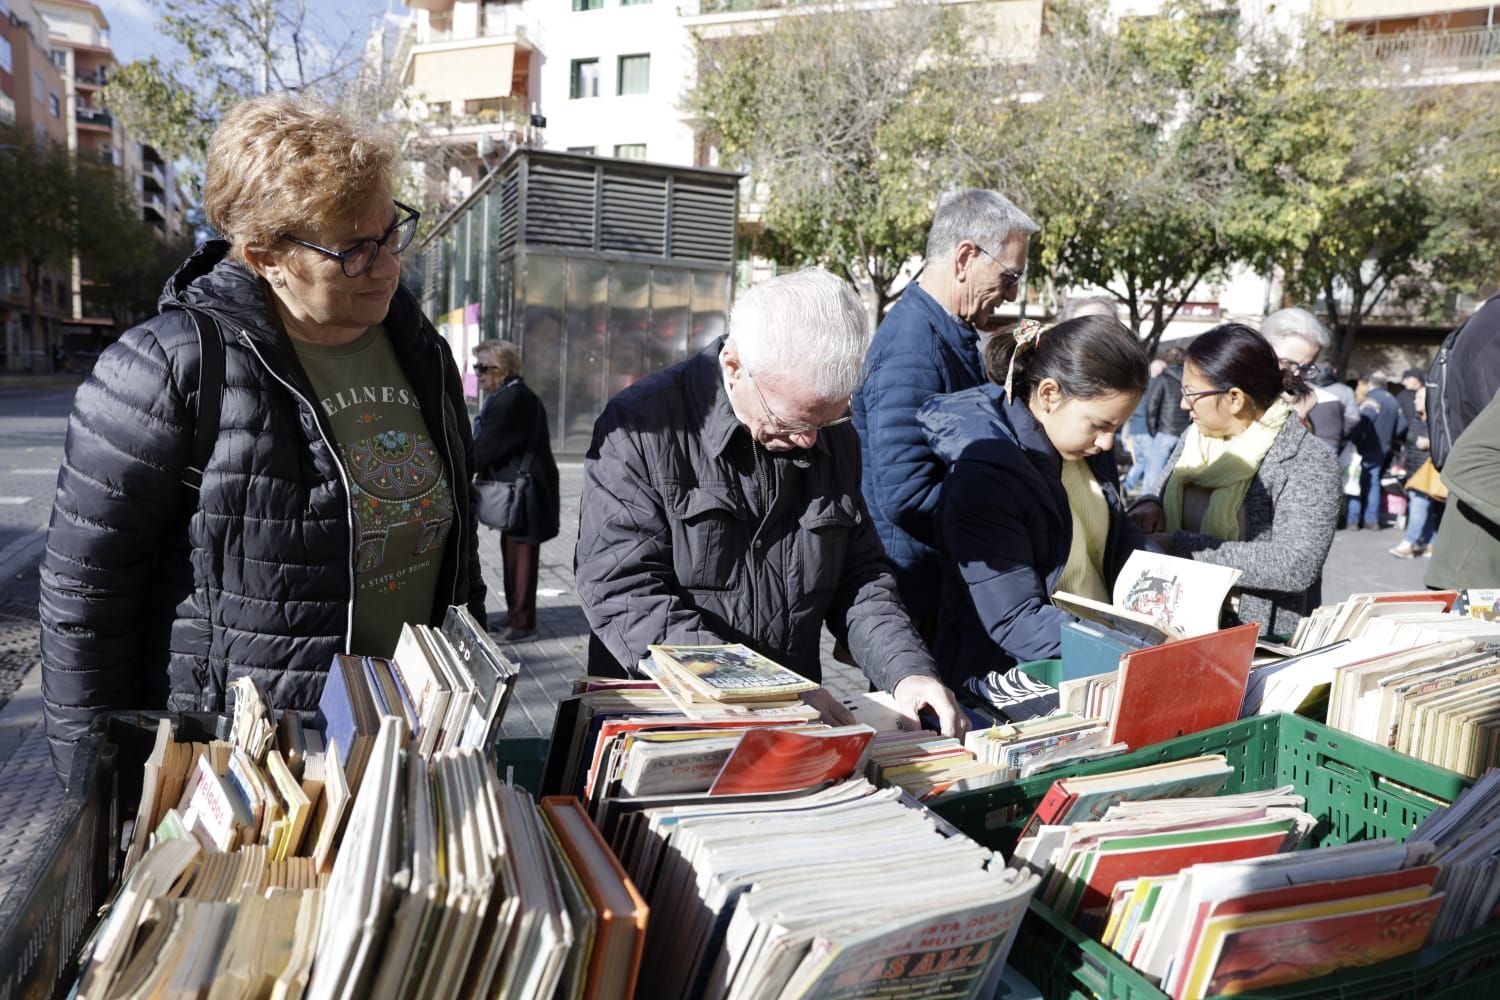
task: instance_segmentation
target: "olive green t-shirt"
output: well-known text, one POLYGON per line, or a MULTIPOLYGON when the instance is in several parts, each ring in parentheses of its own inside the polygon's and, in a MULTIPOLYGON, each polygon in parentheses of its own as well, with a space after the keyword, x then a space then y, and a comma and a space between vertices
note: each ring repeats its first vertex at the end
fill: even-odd
POLYGON ((454 516, 451 484, 439 450, 434 445, 411 384, 401 368, 383 325, 377 325, 349 344, 335 347, 292 341, 332 429, 351 492, 356 544, 352 654, 391 656, 403 623, 430 622, 445 544, 454 516))

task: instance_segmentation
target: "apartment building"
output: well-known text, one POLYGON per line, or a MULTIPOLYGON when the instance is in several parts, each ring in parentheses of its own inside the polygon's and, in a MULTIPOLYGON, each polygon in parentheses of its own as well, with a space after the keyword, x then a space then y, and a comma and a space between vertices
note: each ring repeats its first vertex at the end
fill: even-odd
POLYGON ((517 146, 536 144, 537 132, 531 119, 538 111, 540 52, 540 21, 530 15, 540 4, 486 0, 413 0, 407 7, 417 8, 402 40, 396 44, 404 96, 404 111, 416 124, 415 161, 421 163, 419 181, 428 188, 429 201, 456 203, 469 196, 476 182, 517 146))
MULTIPOLYGON (((65 114, 66 89, 61 73, 51 58, 46 25, 29 0, 0 0, 0 123, 31 131, 36 141, 66 145, 68 132, 65 114)), ((25 277, 23 261, 0 261, 0 371, 46 371, 51 366, 51 345, 57 343, 64 323, 71 319, 71 277, 67 269, 43 269, 36 294, 37 330, 31 327, 31 293, 25 277)))

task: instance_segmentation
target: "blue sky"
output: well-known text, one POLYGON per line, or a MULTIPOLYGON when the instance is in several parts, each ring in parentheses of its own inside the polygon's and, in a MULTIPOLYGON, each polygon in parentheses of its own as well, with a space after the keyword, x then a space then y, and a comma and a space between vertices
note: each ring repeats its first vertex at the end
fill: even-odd
MULTIPOLYGON (((110 24, 112 46, 119 62, 128 62, 154 55, 167 59, 175 55, 175 47, 160 35, 155 28, 157 5, 149 0, 96 0, 110 24)), ((334 42, 341 41, 355 30, 362 39, 369 30, 372 17, 388 11, 406 14, 407 10, 398 0, 306 0, 310 15, 334 42)))

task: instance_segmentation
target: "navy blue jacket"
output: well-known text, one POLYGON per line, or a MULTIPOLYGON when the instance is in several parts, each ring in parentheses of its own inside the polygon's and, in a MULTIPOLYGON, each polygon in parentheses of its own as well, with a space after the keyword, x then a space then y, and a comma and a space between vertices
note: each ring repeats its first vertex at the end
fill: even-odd
POLYGON ((976 332, 912 282, 879 326, 866 357, 862 385, 852 399, 854 426, 860 438, 863 470, 862 491, 873 522, 894 571, 901 599, 913 617, 935 619, 941 571, 933 519, 943 466, 933 454, 916 420, 918 408, 931 397, 977 386, 985 381, 976 332))
POLYGON ((1390 456, 1396 439, 1404 437, 1408 431, 1407 422, 1395 397, 1383 388, 1372 388, 1360 405, 1360 421, 1349 438, 1355 445, 1365 467, 1382 466, 1390 456))
MULTIPOLYGON (((1063 461, 1024 402, 1005 403, 1003 387, 988 385, 928 401, 918 416, 929 445, 946 467, 937 507, 936 522, 942 557, 941 611, 934 654, 945 682, 955 687, 967 678, 1058 655, 1062 625, 1073 619, 1050 602, 1050 596, 1064 567, 1071 544, 1072 519, 1061 479, 1063 461)), ((1087 459, 1113 513, 1103 559, 1105 582, 1110 587, 1132 550, 1149 547, 1145 536, 1124 516, 1113 452, 1103 452, 1087 459)))

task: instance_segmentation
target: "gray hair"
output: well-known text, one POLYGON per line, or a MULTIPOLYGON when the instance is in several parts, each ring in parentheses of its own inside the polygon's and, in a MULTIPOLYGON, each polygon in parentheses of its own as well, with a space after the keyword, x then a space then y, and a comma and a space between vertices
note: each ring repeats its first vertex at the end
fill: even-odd
POLYGON ((506 340, 485 340, 473 347, 473 355, 483 363, 492 364, 499 369, 502 379, 521 374, 522 367, 519 349, 514 343, 506 340))
POLYGON ((926 261, 934 262, 950 255, 961 243, 968 241, 984 247, 991 252, 998 252, 996 241, 1005 242, 1014 234, 1029 235, 1038 231, 1039 226, 1006 197, 992 190, 978 189, 964 189, 946 196, 939 204, 930 229, 926 249, 926 261))
POLYGON ((1118 305, 1114 298, 1106 296, 1088 296, 1084 297, 1069 297, 1058 313, 1056 322, 1061 323, 1082 316, 1094 315, 1105 316, 1118 319, 1118 305))
POLYGON ((1320 353, 1329 347, 1331 340, 1329 332, 1313 313, 1303 308, 1292 307, 1279 310, 1267 316, 1261 326, 1262 336, 1274 345, 1290 337, 1298 337, 1316 345, 1320 353))
POLYGON ((869 323, 865 308, 853 286, 825 269, 810 268, 756 284, 739 297, 731 310, 727 346, 732 346, 752 377, 766 376, 808 386, 825 402, 848 398, 858 386, 869 339, 869 323))

